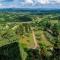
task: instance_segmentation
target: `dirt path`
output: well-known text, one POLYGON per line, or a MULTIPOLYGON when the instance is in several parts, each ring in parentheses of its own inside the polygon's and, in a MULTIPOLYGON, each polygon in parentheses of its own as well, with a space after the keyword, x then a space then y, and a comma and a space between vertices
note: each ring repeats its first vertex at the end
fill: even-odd
POLYGON ((39 46, 36 39, 34 30, 32 28, 32 36, 34 41, 35 47, 34 48, 40 47, 39 46))

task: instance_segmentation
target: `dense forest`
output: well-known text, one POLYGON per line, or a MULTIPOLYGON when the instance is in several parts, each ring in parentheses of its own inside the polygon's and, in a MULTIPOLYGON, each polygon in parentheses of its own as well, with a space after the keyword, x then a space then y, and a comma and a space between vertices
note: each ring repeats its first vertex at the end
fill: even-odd
POLYGON ((29 14, 23 13, 25 14, 19 13, 0 13, 0 60, 6 60, 4 59, 9 60, 60 60, 60 15, 59 13, 51 14, 52 13, 46 14, 29 14))

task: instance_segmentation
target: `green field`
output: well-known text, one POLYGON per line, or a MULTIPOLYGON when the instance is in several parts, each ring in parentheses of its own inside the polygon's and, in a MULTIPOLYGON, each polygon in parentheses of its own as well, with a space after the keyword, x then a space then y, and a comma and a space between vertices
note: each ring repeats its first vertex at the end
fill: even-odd
MULTIPOLYGON (((59 22, 60 19, 59 18, 60 14, 52 14, 36 15, 27 14, 13 13, 8 13, 4 14, 6 13, 1 13, 0 16, 0 48, 2 48, 3 48, 3 50, 3 51, 7 50, 8 51, 7 53, 10 53, 9 48, 11 48, 11 51, 13 51, 13 53, 11 54, 15 55, 13 54, 17 54, 17 55, 15 58, 13 55, 13 59, 12 58, 12 56, 10 56, 11 59, 10 60, 20 60, 20 59, 23 60, 34 60, 32 59, 37 60, 41 60, 39 59, 46 60, 52 60, 50 59, 55 60, 60 60, 60 53, 59 55, 60 47, 60 36, 59 38, 60 34, 60 29, 59 24, 60 20, 59 22), (13 50, 15 49, 15 46, 14 49, 12 48, 13 46, 9 47, 9 45, 14 44, 14 43, 18 43, 18 45, 15 45, 19 47, 19 49, 18 49, 16 48, 18 52, 18 50, 20 51, 19 53, 21 54, 15 53, 13 50), (18 58, 18 56, 19 54, 21 58, 18 58), (6 48, 5 48, 2 47, 6 46, 8 47, 6 48), (56 50, 57 48, 58 52, 56 50), (58 58, 57 56, 58 53, 58 58)), ((5 53, 7 52, 2 53, 4 56, 2 56, 1 54, 1 52, 0 53, 0 54, 2 57, 1 56, 1 60, 6 56, 4 53, 5 53)), ((9 56, 9 54, 7 54, 8 58, 9 56)), ((1 50, 2 52, 2 49, 0 49, 0 52, 1 50)), ((8 60, 7 58, 6 60, 8 60)))

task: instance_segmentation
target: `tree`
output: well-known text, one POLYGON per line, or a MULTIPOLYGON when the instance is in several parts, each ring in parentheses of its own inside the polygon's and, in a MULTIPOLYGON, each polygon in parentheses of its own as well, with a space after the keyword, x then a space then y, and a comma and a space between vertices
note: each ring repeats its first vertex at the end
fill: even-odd
POLYGON ((28 49, 27 54, 28 52, 28 56, 27 56, 26 60, 40 60, 41 59, 39 51, 39 49, 28 49))
POLYGON ((53 36, 58 37, 59 34, 58 29, 58 25, 56 24, 55 23, 52 29, 53 35, 53 36))
POLYGON ((59 36, 58 25, 56 24, 55 23, 52 29, 53 34, 54 38, 55 41, 54 46, 53 54, 54 60, 60 60, 59 56, 60 58, 60 51, 59 53, 60 50, 58 46, 59 45, 58 42, 59 44, 58 37, 59 36))
POLYGON ((21 35, 25 34, 24 33, 24 27, 21 23, 18 28, 16 30, 16 34, 21 35))

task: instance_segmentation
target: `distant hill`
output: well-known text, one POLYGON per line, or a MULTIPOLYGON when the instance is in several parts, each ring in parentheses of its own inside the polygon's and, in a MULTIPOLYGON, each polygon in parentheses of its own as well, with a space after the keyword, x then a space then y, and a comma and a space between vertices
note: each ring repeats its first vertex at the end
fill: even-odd
POLYGON ((0 12, 26 12, 39 13, 60 13, 60 9, 50 9, 38 8, 35 9, 31 8, 33 9, 29 8, 2 8, 4 9, 0 9, 0 12))

